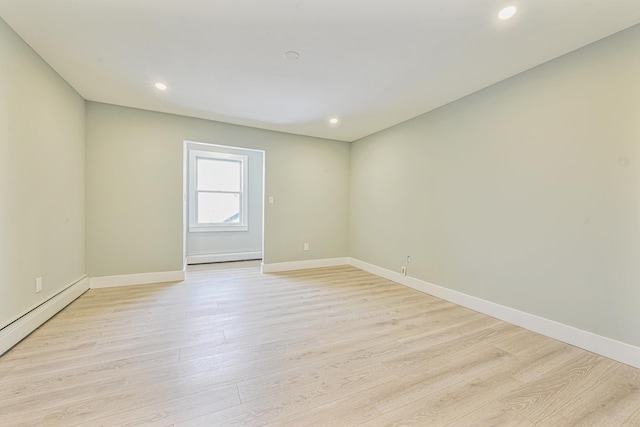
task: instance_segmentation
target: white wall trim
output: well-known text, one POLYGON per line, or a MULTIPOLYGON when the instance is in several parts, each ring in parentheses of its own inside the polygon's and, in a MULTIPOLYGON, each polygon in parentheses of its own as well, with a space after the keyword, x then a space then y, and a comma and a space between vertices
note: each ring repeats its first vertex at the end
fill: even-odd
POLYGON ((185 279, 185 271, 170 271, 166 272, 158 272, 123 275, 92 277, 90 280, 90 289, 101 288, 116 287, 120 286, 137 285, 166 282, 181 281, 185 279))
POLYGON ((592 352, 640 369, 640 347, 634 346, 554 321, 475 297, 394 272, 353 258, 349 258, 350 264, 365 271, 417 290, 493 317, 592 352))
POLYGON ((342 258, 334 258, 299 261, 276 263, 266 264, 262 262, 262 273, 269 273, 287 271, 315 268, 328 267, 342 265, 349 265, 349 258, 346 257, 342 258))
POLYGON ((211 254, 207 254, 191 255, 187 257, 187 264, 200 264, 205 263, 226 262, 230 261, 253 260, 262 259, 262 251, 254 251, 250 252, 225 253, 211 254))
POLYGON ((23 315, 7 326, 0 330, 0 355, 3 354, 56 314, 89 289, 90 279, 85 276, 80 279, 46 301, 23 315))

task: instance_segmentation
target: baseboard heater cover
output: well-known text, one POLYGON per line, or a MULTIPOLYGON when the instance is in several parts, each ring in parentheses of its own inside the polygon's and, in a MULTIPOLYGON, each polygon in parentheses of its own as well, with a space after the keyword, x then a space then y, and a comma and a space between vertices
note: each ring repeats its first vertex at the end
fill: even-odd
POLYGON ((249 251, 245 252, 226 253, 208 254, 196 254, 187 256, 187 264, 199 264, 223 262, 237 261, 254 260, 262 259, 262 251, 249 251))
POLYGON ((0 355, 4 354, 19 342, 88 290, 89 290, 89 277, 85 276, 80 279, 42 303, 24 314, 0 330, 0 355))

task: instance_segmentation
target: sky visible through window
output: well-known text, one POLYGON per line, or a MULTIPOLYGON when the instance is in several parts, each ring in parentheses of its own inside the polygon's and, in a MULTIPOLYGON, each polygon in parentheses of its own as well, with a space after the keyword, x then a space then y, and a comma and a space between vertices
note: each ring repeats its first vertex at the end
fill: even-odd
POLYGON ((197 211, 198 223, 202 224, 211 223, 239 223, 240 217, 242 184, 241 179, 241 162, 233 160, 212 159, 198 158, 197 163, 197 211))

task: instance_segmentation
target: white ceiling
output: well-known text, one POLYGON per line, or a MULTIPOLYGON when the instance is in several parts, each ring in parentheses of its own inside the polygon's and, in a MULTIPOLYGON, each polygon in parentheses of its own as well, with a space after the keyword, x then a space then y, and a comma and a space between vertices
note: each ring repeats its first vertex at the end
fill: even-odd
POLYGON ((556 57, 640 22, 640 0, 0 0, 0 16, 86 99, 299 134, 352 141, 407 120, 556 57), (517 15, 507 22, 496 18, 501 8, 513 4, 519 7, 517 15), (284 58, 285 51, 298 51, 301 57, 295 61, 284 58), (152 86, 157 80, 167 83, 168 91, 160 92, 152 86), (327 120, 335 115, 341 119, 339 125, 330 125, 327 120))

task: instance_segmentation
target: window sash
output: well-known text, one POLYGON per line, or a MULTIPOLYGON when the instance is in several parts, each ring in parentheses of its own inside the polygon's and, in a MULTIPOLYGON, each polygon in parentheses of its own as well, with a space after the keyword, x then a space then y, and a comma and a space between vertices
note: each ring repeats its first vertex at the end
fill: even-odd
MULTIPOLYGON (((231 192, 209 191, 196 190, 196 221, 197 225, 234 225, 241 224, 242 200, 242 192, 231 192), (236 196, 235 199, 226 197, 222 198, 218 198, 217 203, 209 203, 200 196, 207 196, 209 195, 236 196), (206 221, 202 218, 213 217, 223 219, 219 220, 206 221), (203 210, 206 208, 211 211, 208 216, 203 210), (216 209, 221 203, 224 204, 221 209, 216 209), (233 220, 230 219, 236 216, 238 217, 233 220), (232 206, 232 209, 224 209, 232 206)), ((213 199, 209 198, 209 202, 213 202, 213 199)))
POLYGON ((197 156, 195 165, 196 169, 196 191, 229 191, 241 193, 243 187, 242 176, 243 162, 239 160, 211 158, 209 157, 197 156), (220 171, 207 169, 202 166, 208 163, 211 167, 213 163, 224 170, 220 171), (234 182, 228 183, 228 179, 234 177, 234 182), (234 173, 238 176, 233 177, 234 173))

